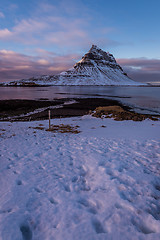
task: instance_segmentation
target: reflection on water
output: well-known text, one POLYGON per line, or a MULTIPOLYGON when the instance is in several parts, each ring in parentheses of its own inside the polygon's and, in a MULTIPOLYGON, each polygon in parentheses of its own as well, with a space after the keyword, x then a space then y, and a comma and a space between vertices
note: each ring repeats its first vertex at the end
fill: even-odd
POLYGON ((118 100, 124 103, 124 104, 134 106, 139 112, 145 110, 146 113, 148 109, 149 110, 160 113, 160 87, 139 87, 117 86, 51 86, 47 87, 33 87, 35 88, 27 87, 0 87, 0 100, 15 99, 30 99, 34 100, 41 99, 48 99, 50 100, 55 99, 66 98, 93 97, 97 97, 110 98, 118 100))

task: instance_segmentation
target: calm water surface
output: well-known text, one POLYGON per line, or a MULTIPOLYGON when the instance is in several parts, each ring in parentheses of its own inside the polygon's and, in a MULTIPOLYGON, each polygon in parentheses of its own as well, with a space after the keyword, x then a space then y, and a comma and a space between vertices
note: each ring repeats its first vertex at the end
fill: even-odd
POLYGON ((15 99, 27 99, 31 100, 44 99, 48 99, 50 100, 63 98, 96 97, 100 97, 119 100, 124 104, 131 106, 138 112, 152 113, 156 113, 160 114, 160 87, 145 87, 111 86, 50 86, 48 87, 33 87, 35 88, 27 87, 0 87, 0 100, 15 99))

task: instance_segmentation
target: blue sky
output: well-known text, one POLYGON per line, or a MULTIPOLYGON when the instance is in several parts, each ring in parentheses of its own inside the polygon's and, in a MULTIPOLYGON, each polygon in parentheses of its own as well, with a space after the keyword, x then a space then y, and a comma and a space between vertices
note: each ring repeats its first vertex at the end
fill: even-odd
POLYGON ((26 1, 18 0, 1 0, 0 5, 0 81, 5 81, 19 79, 35 75, 48 74, 55 74, 70 67, 77 61, 88 51, 92 44, 96 44, 101 48, 112 53, 117 60, 133 79, 141 81, 160 81, 160 49, 159 45, 160 39, 160 31, 159 27, 160 19, 160 0, 155 0, 151 1, 147 0, 136 0, 132 1, 122 0, 116 0, 112 1, 104 0, 61 0, 57 1, 51 0, 30 0, 26 1))

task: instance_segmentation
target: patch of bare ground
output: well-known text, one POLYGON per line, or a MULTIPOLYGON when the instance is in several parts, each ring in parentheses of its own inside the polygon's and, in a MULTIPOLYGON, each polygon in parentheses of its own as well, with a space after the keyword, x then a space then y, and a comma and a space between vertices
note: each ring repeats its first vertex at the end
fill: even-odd
POLYGON ((43 130, 53 132, 67 133, 71 133, 76 134, 80 133, 81 131, 78 130, 79 126, 78 125, 74 126, 61 124, 59 125, 51 125, 50 128, 46 129, 45 127, 39 126, 41 125, 43 124, 38 124, 40 125, 35 127, 30 127, 28 128, 32 128, 36 130, 43 130))
MULTIPOLYGON (((70 117, 81 116, 85 115, 89 113, 89 109, 93 111, 96 107, 101 106, 106 106, 117 105, 121 106, 123 105, 119 102, 114 100, 109 99, 97 98, 67 98, 63 99, 54 99, 53 101, 45 100, 1 100, 0 103, 0 121, 7 121, 7 117, 9 121, 32 121, 43 120, 48 119, 48 110, 50 109, 51 113, 51 118, 63 118, 70 117), (64 103, 69 101, 73 101, 73 100, 77 102, 70 104, 64 104, 64 103), (41 110, 37 112, 33 112, 37 109, 41 109, 39 108, 46 108, 43 110, 41 110), (57 106, 56 108, 49 108, 52 106, 57 106), (57 108, 59 104, 62 107, 58 108, 57 108)), ((125 106, 124 109, 128 110, 128 107, 125 106)))
MULTIPOLYGON (((155 121, 158 120, 159 116, 146 114, 139 114, 132 111, 131 107, 124 105, 118 101, 110 99, 96 98, 68 98, 64 99, 56 99, 52 101, 46 100, 48 101, 36 100, 0 100, 0 121, 35 121, 48 119, 48 111, 50 108, 51 119, 57 118, 61 118, 81 116, 85 115, 89 113, 96 117, 103 117, 113 118, 118 121, 127 120, 140 121, 144 120, 148 118, 155 121), (73 101, 77 101, 73 103, 63 104, 68 101, 73 101), (37 108, 40 111, 34 112, 37 108), (51 106, 57 106, 52 108, 51 106), (60 106, 58 109, 58 105, 60 106)), ((38 126, 41 127, 43 126, 38 126)))
POLYGON ((42 130, 46 129, 44 127, 36 126, 38 127, 34 127, 33 129, 42 130))
POLYGON ((142 121, 146 119, 149 119, 154 121, 158 121, 159 119, 155 116, 154 116, 147 114, 143 114, 132 112, 125 110, 120 106, 105 106, 103 107, 97 107, 93 112, 91 111, 92 116, 100 118, 104 117, 107 118, 112 118, 117 121, 129 120, 138 121, 142 121))
MULTIPOLYGON (((4 121, 2 120, 5 118, 17 116, 24 115, 30 112, 32 112, 40 108, 46 108, 46 109, 52 106, 56 106, 59 105, 64 104, 65 100, 64 99, 49 101, 51 100, 22 100, 16 99, 14 100, 0 100, 0 120, 4 121)), ((17 120, 25 120, 25 118, 25 117, 17 117, 17 120)), ((26 119, 29 120, 30 116, 30 114, 26 119)), ((33 120, 36 120, 36 116, 35 119, 33 120)), ((49 112, 47 111, 46 111, 47 113, 49 112)), ((32 113, 31 115, 33 115, 32 113)), ((38 113, 37 114, 38 116, 38 113)))
POLYGON ((79 126, 74 126, 61 124, 59 125, 51 125, 51 127, 45 131, 57 132, 64 133, 70 133, 77 134, 81 132, 81 131, 78 130, 79 126))
POLYGON ((4 129, 0 129, 0 137, 3 137, 6 130, 4 129))

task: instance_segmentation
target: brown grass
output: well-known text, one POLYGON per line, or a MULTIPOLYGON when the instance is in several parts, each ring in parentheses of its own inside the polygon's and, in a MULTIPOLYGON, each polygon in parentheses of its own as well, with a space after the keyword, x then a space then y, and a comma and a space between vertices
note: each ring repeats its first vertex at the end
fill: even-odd
MULTIPOLYGON (((61 124, 59 125, 51 125, 51 127, 47 129, 44 128, 46 127, 42 127, 43 125, 44 124, 39 124, 39 126, 35 127, 28 127, 36 130, 44 130, 52 132, 68 133, 72 133, 77 134, 81 132, 81 131, 78 130, 79 126, 78 125, 74 126, 61 124)), ((36 131, 32 132, 35 133, 36 133, 36 131)))
POLYGON ((112 112, 110 113, 114 112, 118 113, 122 112, 126 112, 125 111, 122 107, 118 106, 106 106, 104 107, 98 107, 94 110, 98 113, 102 112, 106 113, 107 111, 107 113, 112 112))
POLYGON ((33 127, 33 129, 44 130, 46 128, 38 126, 37 127, 33 127))
POLYGON ((0 131, 4 131, 3 132, 7 130, 3 129, 0 129, 0 131))
POLYGON ((114 118, 114 120, 119 121, 127 120, 140 121, 147 119, 150 119, 154 121, 158 121, 158 119, 157 117, 146 114, 141 114, 127 111, 122 108, 123 107, 117 106, 107 106, 103 107, 97 107, 93 113, 92 112, 92 116, 96 117, 101 118, 104 116, 107 118, 114 118))
POLYGON ((78 130, 76 130, 80 127, 78 126, 74 126, 61 124, 59 125, 51 125, 51 127, 45 131, 57 132, 64 133, 72 133, 77 134, 81 132, 78 130))

